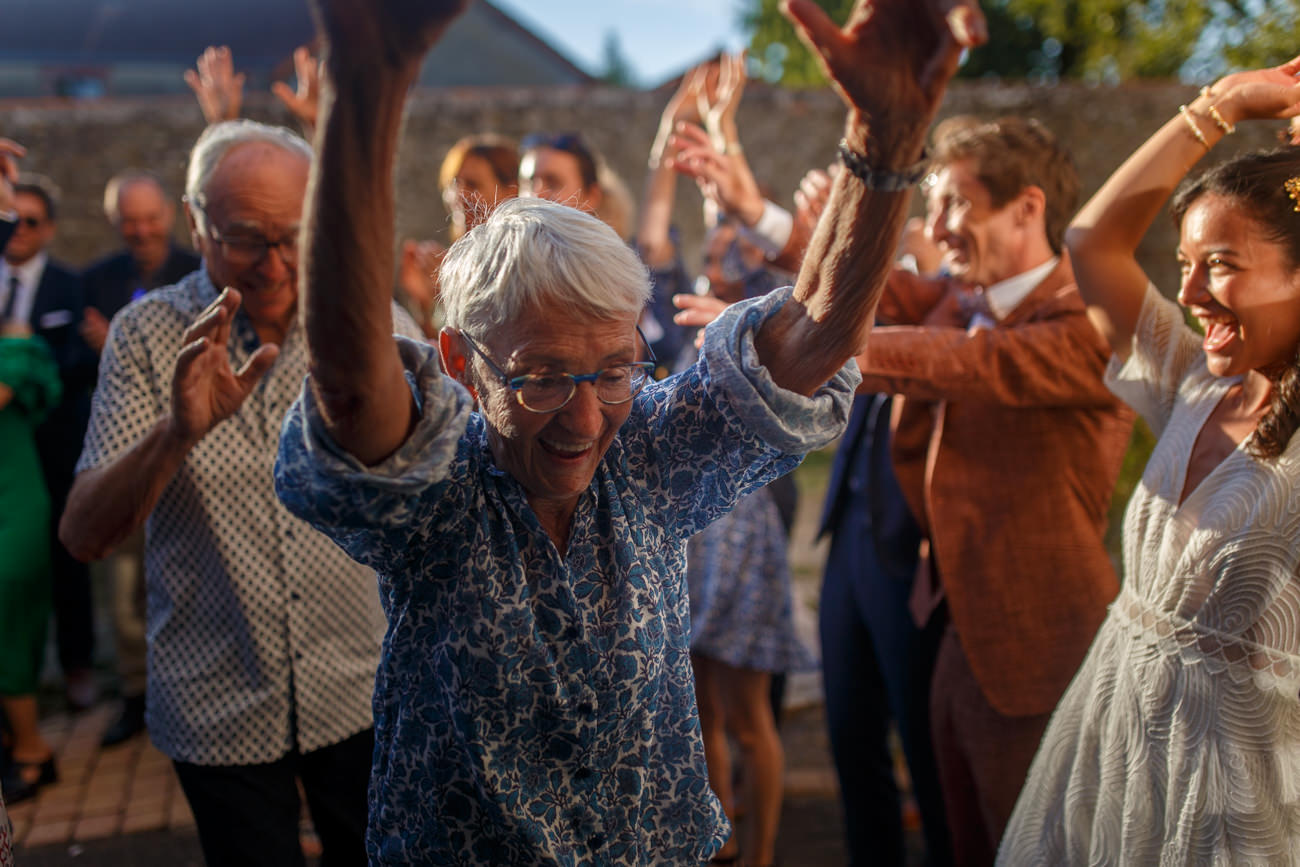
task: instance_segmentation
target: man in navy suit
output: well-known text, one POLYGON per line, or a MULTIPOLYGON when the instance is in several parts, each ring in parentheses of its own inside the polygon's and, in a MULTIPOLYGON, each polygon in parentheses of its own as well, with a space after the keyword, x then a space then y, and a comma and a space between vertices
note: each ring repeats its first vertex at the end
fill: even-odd
POLYGON ((891 398, 880 394, 857 396, 832 468, 820 533, 831 535, 819 610, 826 706, 832 753, 840 784, 851 865, 902 865, 906 859, 899 798, 888 736, 891 717, 897 724, 923 825, 928 865, 942 865, 950 862, 946 820, 929 733, 929 677, 942 633, 940 617, 924 630, 916 628, 907 608, 923 535, 903 497, 893 471, 890 442, 891 398))
POLYGON ((49 259, 46 249, 56 232, 56 199, 53 185, 45 179, 27 175, 14 184, 13 208, 18 222, 0 260, 0 318, 25 322, 50 345, 59 366, 64 398, 37 431, 37 443, 52 505, 52 574, 57 645, 70 703, 76 709, 92 706, 99 694, 90 668, 93 648, 93 619, 89 576, 86 566, 72 558, 53 533, 68 493, 86 429, 97 362, 95 354, 79 335, 84 305, 82 282, 76 274, 49 259))
POLYGON ((83 274, 87 309, 82 330, 83 337, 97 353, 102 349, 109 323, 116 312, 149 291, 174 284, 199 267, 199 257, 192 252, 176 246, 172 241, 176 210, 158 177, 147 171, 129 169, 115 175, 106 186, 104 197, 105 215, 121 238, 125 248, 90 265, 83 274))

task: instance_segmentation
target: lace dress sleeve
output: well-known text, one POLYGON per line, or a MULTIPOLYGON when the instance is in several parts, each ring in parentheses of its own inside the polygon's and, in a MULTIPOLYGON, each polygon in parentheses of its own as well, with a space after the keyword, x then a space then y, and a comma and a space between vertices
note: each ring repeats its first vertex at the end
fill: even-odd
POLYGON ((1205 368, 1200 336, 1186 323, 1180 306, 1161 295, 1154 285, 1148 284, 1128 360, 1123 362, 1113 355, 1106 371, 1106 383, 1113 393, 1139 413, 1157 437, 1162 433, 1171 416, 1180 387, 1188 375, 1205 368))

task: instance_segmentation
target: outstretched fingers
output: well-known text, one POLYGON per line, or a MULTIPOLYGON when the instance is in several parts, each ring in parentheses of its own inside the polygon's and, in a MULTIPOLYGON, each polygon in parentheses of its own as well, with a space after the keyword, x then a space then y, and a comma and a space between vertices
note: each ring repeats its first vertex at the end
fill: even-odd
POLYGON ((228 340, 231 321, 242 300, 240 293, 232 288, 226 288, 196 319, 186 330, 183 337, 183 343, 187 345, 201 339, 206 339, 223 347, 228 340))
POLYGON ((262 345, 251 355, 243 366, 236 374, 236 380, 244 397, 250 393, 266 373, 273 365, 279 354, 280 350, 279 345, 268 343, 262 345))

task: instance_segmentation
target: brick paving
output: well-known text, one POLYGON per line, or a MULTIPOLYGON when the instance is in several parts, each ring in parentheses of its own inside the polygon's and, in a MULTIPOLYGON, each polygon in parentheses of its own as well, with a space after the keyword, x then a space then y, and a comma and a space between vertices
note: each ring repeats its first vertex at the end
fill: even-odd
POLYGON ((165 830, 192 829, 194 820, 177 781, 170 761, 141 735, 114 747, 103 750, 99 744, 103 732, 115 717, 117 707, 110 702, 78 715, 54 714, 41 721, 41 729, 55 750, 60 782, 42 788, 35 799, 7 807, 14 827, 17 852, 55 845, 80 844, 124 834, 165 830))

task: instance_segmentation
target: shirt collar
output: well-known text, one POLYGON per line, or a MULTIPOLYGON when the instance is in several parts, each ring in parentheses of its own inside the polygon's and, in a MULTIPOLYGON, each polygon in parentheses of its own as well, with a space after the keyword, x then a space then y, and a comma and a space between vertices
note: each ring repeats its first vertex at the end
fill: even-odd
POLYGON ((48 261, 48 255, 43 251, 37 254, 20 266, 14 266, 7 262, 4 262, 3 280, 7 283, 12 276, 16 275, 24 288, 33 290, 39 282, 48 261))
POLYGON ((994 284, 985 289, 985 295, 990 310, 998 320, 1004 319, 1056 268, 1060 261, 1059 256, 1052 258, 1040 265, 1020 274, 994 284))

